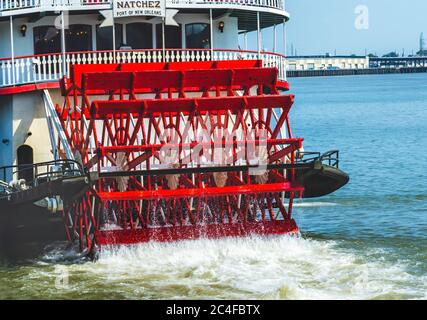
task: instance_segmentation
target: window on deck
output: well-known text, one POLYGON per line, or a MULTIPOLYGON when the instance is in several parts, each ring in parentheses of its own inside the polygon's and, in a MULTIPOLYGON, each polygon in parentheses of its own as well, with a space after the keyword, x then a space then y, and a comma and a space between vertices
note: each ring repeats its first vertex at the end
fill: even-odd
MULTIPOLYGON (((182 27, 180 24, 178 27, 174 26, 167 26, 166 24, 165 29, 165 48, 182 48, 182 27)), ((156 27, 156 40, 157 48, 163 48, 162 26, 162 24, 157 24, 156 27)))
POLYGON ((92 26, 88 25, 76 24, 74 25, 70 25, 69 28, 65 30, 66 48, 66 52, 83 51, 92 51, 92 26))
MULTIPOLYGON (((61 46, 61 31, 52 26, 40 26, 38 27, 34 27, 33 31, 34 37, 34 53, 37 54, 58 53, 62 51, 61 46)), ((70 25, 68 29, 65 30, 65 44, 67 52, 82 51, 92 51, 92 27, 89 25, 76 24, 74 25, 70 25)))
MULTIPOLYGON (((97 50, 112 50, 113 48, 113 43, 112 34, 113 30, 112 26, 99 28, 99 24, 96 28, 96 46, 97 50)), ((123 42, 123 25, 119 24, 115 24, 115 39, 116 49, 120 49, 119 48, 123 42)))
POLYGON ((152 24, 146 23, 130 23, 126 25, 126 44, 134 49, 149 49, 153 48, 153 37, 152 32, 153 34, 152 24))
POLYGON ((52 26, 40 26, 38 27, 34 27, 33 31, 34 37, 34 54, 39 54, 54 53, 61 52, 61 34, 59 30, 52 26))
POLYGON ((193 48, 210 49, 210 25, 203 23, 194 23, 192 24, 187 24, 185 29, 186 31, 186 48, 193 48))

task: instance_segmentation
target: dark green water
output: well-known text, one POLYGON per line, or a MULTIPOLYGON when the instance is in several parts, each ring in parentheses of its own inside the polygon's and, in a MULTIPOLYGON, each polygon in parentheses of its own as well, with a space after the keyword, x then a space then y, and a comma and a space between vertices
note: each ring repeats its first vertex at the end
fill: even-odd
POLYGON ((291 79, 292 91, 298 96, 291 114, 294 134, 305 137, 305 151, 325 151, 336 148, 341 150, 341 167, 352 176, 349 185, 333 195, 313 201, 298 201, 294 212, 303 235, 298 238, 283 237, 189 241, 173 244, 146 244, 131 248, 112 249, 104 252, 97 263, 81 261, 73 252, 62 250, 60 245, 56 246, 39 259, 26 265, 0 267, 0 299, 28 298, 129 299, 172 298, 305 299, 426 299, 427 289, 427 74, 400 75, 291 79))

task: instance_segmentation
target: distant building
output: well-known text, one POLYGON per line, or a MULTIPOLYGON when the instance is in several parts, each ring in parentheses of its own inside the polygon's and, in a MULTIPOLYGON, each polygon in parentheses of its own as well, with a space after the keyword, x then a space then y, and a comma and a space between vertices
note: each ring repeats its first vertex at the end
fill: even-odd
POLYGON ((403 68, 425 68, 427 65, 427 56, 414 56, 410 57, 380 57, 382 58, 376 57, 370 58, 369 63, 370 61, 370 68, 394 68, 398 69, 403 68))
POLYGON ((420 50, 417 52, 417 56, 427 56, 427 49, 425 47, 425 42, 424 35, 425 34, 421 33, 420 38, 420 50))
POLYGON ((287 67, 289 71, 316 70, 327 70, 350 69, 364 69, 369 68, 369 57, 365 56, 330 56, 327 55, 323 56, 294 56, 288 57, 288 65, 287 67))

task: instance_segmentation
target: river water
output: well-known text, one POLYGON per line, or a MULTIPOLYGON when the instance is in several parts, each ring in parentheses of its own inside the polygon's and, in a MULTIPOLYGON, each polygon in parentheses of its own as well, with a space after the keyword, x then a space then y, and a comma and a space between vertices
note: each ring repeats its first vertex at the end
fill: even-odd
POLYGON ((351 180, 347 186, 330 196, 313 200, 298 200, 293 212, 301 230, 301 237, 278 237, 188 241, 170 244, 150 243, 129 248, 123 247, 103 251, 96 264, 80 259, 71 251, 64 250, 61 244, 54 245, 40 258, 27 264, 0 267, 0 299, 63 299, 162 299, 166 298, 263 299, 427 299, 427 74, 290 79, 292 91, 297 96, 291 115, 294 134, 305 138, 305 151, 324 151, 338 148, 341 152, 341 168, 350 174, 351 180))

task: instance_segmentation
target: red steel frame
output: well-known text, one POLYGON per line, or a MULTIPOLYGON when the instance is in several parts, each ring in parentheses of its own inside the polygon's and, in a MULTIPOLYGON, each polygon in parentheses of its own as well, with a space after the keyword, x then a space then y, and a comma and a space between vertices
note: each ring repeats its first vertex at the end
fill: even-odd
MULTIPOLYGON (((219 148, 227 151, 224 156, 229 166, 237 166, 242 156, 246 159, 254 156, 247 147, 265 145, 267 164, 295 163, 295 152, 302 147, 303 138, 293 138, 288 115, 294 99, 293 95, 279 95, 276 68, 260 68, 260 61, 240 61, 94 65, 73 65, 70 79, 61 79, 61 87, 65 100, 63 106, 55 106, 72 149, 88 171, 102 172, 106 169, 123 171, 150 170, 162 166, 160 159, 165 150, 175 150, 176 156, 173 168, 189 168, 193 158, 202 154, 210 156, 219 148), (208 139, 201 141, 197 139, 199 130, 207 131, 208 139), (215 140, 231 129, 236 135, 215 140), (286 128, 286 138, 281 129, 286 128)), ((93 189, 80 202, 70 206, 63 216, 69 241, 79 240, 81 250, 89 250, 94 241, 99 245, 139 243, 151 240, 168 241, 201 237, 241 236, 253 233, 262 234, 278 234, 297 232, 298 228, 292 218, 292 206, 295 196, 300 195, 304 188, 295 181, 293 170, 268 170, 263 181, 248 171, 227 171, 225 185, 219 185, 213 172, 134 176, 126 173, 122 178, 101 178, 94 184, 93 189), (289 195, 288 207, 284 206, 285 192, 289 195), (168 184, 171 180, 176 181, 175 188, 168 184)), ((204 166, 197 162, 196 167, 204 166)))

